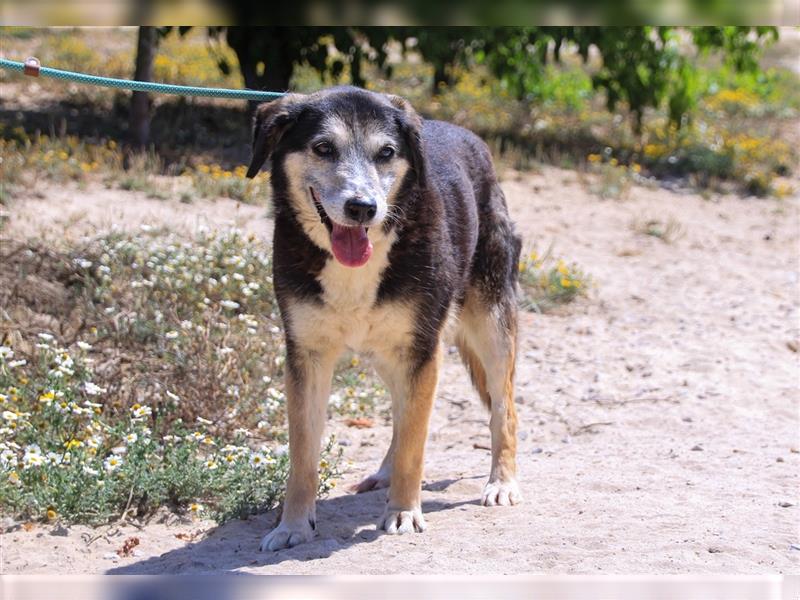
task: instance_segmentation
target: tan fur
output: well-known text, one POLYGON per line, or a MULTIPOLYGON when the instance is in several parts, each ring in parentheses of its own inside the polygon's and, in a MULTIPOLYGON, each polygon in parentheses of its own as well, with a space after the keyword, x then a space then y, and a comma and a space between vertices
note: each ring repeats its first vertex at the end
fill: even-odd
POLYGON ((337 357, 335 353, 328 351, 324 353, 305 353, 299 360, 303 375, 300 381, 296 381, 292 375, 291 371, 287 372, 286 381, 287 409, 289 413, 289 436, 292 441, 290 448, 291 471, 288 483, 283 519, 290 521, 314 516, 314 505, 318 483, 318 468, 321 439, 325 423, 326 412, 334 366, 337 357))
POLYGON ((471 349, 463 338, 459 336, 455 338, 456 345, 465 367, 470 375, 471 380, 483 403, 488 410, 491 406, 491 399, 487 387, 485 371, 477 355, 471 349))
POLYGON ((420 509, 420 499, 424 449, 430 416, 436 391, 441 360, 441 349, 437 348, 435 355, 418 371, 411 381, 406 397, 393 402, 393 418, 397 424, 397 436, 395 444, 388 506, 389 510, 420 509))
POLYGON ((470 372, 479 394, 490 410, 490 427, 492 438, 492 466, 489 481, 512 481, 516 474, 516 440, 517 418, 514 402, 514 379, 516 351, 516 319, 511 323, 504 322, 499 310, 486 307, 476 291, 469 291, 462 311, 459 330, 456 335, 456 342, 462 357, 470 372))

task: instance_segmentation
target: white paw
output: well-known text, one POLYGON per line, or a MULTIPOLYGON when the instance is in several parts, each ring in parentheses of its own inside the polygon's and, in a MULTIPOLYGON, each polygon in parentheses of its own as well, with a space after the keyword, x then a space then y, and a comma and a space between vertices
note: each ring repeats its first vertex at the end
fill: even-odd
POLYGON ((389 534, 400 534, 416 532, 424 532, 426 525, 421 509, 416 508, 409 510, 391 509, 387 507, 378 524, 378 529, 383 529, 389 534))
POLYGON ((390 486, 390 475, 383 474, 380 470, 364 479, 359 483, 355 485, 351 488, 353 492, 359 493, 386 488, 390 486))
POLYGON ((481 502, 483 506, 505 506, 516 505, 522 501, 522 495, 515 479, 511 479, 506 481, 489 481, 486 485, 484 489, 481 502))
POLYGON ((316 533, 309 519, 303 520, 291 523, 282 522, 261 540, 260 551, 276 551, 285 548, 289 548, 312 540, 316 533))

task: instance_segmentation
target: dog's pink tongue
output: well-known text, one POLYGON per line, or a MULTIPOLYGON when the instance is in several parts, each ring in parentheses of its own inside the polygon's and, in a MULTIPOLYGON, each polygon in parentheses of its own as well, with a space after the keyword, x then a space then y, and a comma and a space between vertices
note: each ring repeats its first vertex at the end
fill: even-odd
POLYGON ((354 227, 345 227, 337 224, 333 224, 331 238, 333 253, 336 259, 345 266, 352 267, 359 267, 365 264, 369 259, 372 253, 373 247, 371 242, 367 236, 366 228, 362 226, 354 227))

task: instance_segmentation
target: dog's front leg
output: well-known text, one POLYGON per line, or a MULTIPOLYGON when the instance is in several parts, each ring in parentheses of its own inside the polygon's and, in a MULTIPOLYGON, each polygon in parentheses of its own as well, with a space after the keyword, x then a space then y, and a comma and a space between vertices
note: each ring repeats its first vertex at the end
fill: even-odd
POLYGON ((327 402, 329 398, 332 375, 338 353, 334 351, 313 351, 294 348, 287 358, 286 394, 289 429, 290 470, 282 516, 280 524, 262 539, 260 550, 277 550, 310 541, 316 533, 316 519, 315 504, 318 485, 318 473, 321 438, 325 423, 327 402))
POLYGON ((441 351, 438 345, 434 355, 420 367, 413 369, 408 365, 398 367, 406 370, 401 374, 406 384, 394 386, 397 392, 392 399, 393 416, 395 432, 391 477, 386 510, 379 523, 379 527, 391 534, 423 531, 426 525, 421 511, 421 482, 423 473, 424 451, 431 411, 435 395, 441 358, 441 351))

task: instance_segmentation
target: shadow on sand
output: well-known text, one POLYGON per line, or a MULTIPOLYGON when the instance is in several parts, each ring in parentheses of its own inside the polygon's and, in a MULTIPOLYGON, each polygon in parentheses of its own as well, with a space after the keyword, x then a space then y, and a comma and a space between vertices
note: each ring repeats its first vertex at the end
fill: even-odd
MULTIPOLYGON (((151 558, 109 570, 108 574, 134 575, 139 574, 210 573, 218 574, 231 572, 243 567, 260 567, 277 564, 289 560, 301 561, 324 558, 355 544, 372 542, 385 533, 376 530, 375 525, 385 509, 386 489, 359 494, 352 494, 317 501, 318 536, 312 542, 276 552, 259 552, 258 548, 262 537, 277 524, 278 509, 244 520, 236 520, 211 529, 202 540, 151 558)), ((427 514, 453 509, 466 504, 479 504, 478 498, 470 501, 448 502, 436 500, 423 502, 423 512, 427 514)), ((428 492, 442 492, 458 481, 479 476, 430 482, 422 487, 428 492)))

